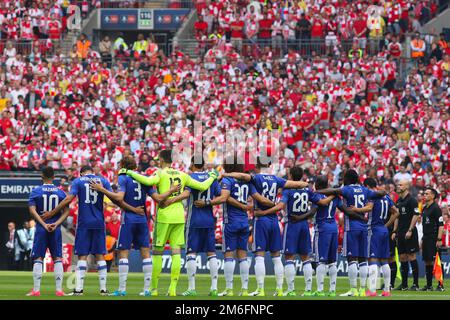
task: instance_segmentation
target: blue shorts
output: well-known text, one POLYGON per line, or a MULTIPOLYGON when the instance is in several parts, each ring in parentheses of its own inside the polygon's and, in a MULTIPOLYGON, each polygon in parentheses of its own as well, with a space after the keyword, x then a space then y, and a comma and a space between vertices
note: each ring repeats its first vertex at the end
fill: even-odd
POLYGON ((228 224, 224 224, 223 232, 222 247, 223 252, 234 251, 238 249, 247 251, 247 247, 249 235, 249 228, 248 224, 240 224, 236 225, 228 224))
POLYGON ((35 236, 34 238, 32 251, 31 255, 33 259, 38 258, 45 258, 47 248, 48 248, 53 258, 58 258, 56 257, 62 258, 62 241, 61 228, 59 227, 54 231, 49 233, 43 228, 37 227, 35 232, 35 236))
POLYGON ((256 218, 254 222, 253 233, 253 241, 252 252, 265 252, 269 251, 272 252, 281 251, 282 245, 281 233, 277 219, 264 219, 256 218))
POLYGON ((192 253, 211 252, 215 252, 215 228, 186 228, 186 254, 192 253))
POLYGON ((354 230, 350 231, 344 231, 343 248, 343 257, 351 257, 368 258, 368 251, 367 253, 368 245, 368 234, 366 230, 354 230))
POLYGON ((310 234, 309 227, 308 223, 299 222, 295 223, 287 222, 284 228, 283 237, 283 254, 290 254, 309 255, 311 252, 311 239, 310 234))
POLYGON ((314 247, 313 249, 316 262, 332 263, 337 261, 338 239, 338 233, 332 232, 316 232, 314 236, 314 247))
POLYGON ((130 250, 133 244, 133 249, 148 248, 150 247, 149 231, 147 223, 127 223, 121 224, 118 237, 118 241, 117 250, 130 250))
POLYGON ((384 259, 388 259, 390 256, 390 243, 389 232, 386 227, 380 226, 382 227, 375 227, 368 231, 368 248, 369 258, 384 259))
POLYGON ((106 240, 105 229, 91 229, 77 228, 75 237, 74 254, 78 256, 85 256, 91 254, 102 254, 102 255, 106 254, 106 240))

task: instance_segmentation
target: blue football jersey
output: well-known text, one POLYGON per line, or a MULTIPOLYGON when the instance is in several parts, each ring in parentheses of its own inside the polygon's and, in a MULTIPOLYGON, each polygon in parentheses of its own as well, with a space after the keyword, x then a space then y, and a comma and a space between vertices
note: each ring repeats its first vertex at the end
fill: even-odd
MULTIPOLYGON (((370 200, 377 198, 377 193, 363 186, 359 185, 348 185, 341 188, 344 202, 347 207, 353 206, 356 208, 361 208, 367 205, 370 200)), ((349 218, 348 216, 345 216, 344 223, 345 231, 356 230, 367 230, 367 225, 363 220, 349 218)))
MULTIPOLYGON (((126 175, 121 174, 118 178, 118 192, 124 192, 124 202, 134 207, 144 206, 145 209, 147 195, 151 195, 153 193, 151 187, 141 185, 140 183, 134 180, 130 177, 126 175)), ((146 215, 140 215, 129 211, 123 210, 122 215, 122 223, 146 223, 147 221, 146 215)))
MULTIPOLYGON (((190 194, 188 200, 188 204, 187 225, 192 228, 214 228, 216 224, 216 220, 213 214, 213 210, 212 206, 206 206, 202 208, 195 207, 193 204, 196 200, 210 201, 215 197, 220 195, 221 191, 219 183, 215 180, 212 185, 207 190, 202 192, 198 190, 194 189, 188 187, 190 194)), ((195 172, 189 175, 194 179, 201 182, 206 181, 209 177, 208 173, 204 172, 195 172)))
MULTIPOLYGON (((65 199, 66 195, 63 191, 52 184, 42 184, 44 185, 34 188, 30 194, 29 201, 29 206, 35 206, 38 214, 41 215, 46 211, 50 211, 57 207, 60 202, 65 199)), ((50 218, 44 221, 49 224, 56 222, 61 216, 61 212, 58 212, 57 214, 50 218)), ((40 228, 42 227, 38 222, 37 227, 40 228)))
POLYGON ((372 210, 369 214, 368 224, 370 226, 368 227, 383 226, 386 224, 389 219, 389 211, 392 206, 394 206, 394 203, 390 197, 387 194, 386 196, 373 200, 374 205, 372 210))
POLYGON ((283 190, 282 195, 282 202, 286 204, 286 213, 287 217, 294 215, 303 215, 309 212, 310 207, 309 202, 314 204, 318 204, 316 203, 321 200, 318 194, 314 192, 308 188, 302 189, 287 189, 283 190))
POLYGON ((112 191, 110 183, 103 177, 90 174, 78 178, 74 180, 71 187, 70 194, 78 197, 78 221, 77 226, 78 228, 93 229, 103 229, 105 226, 104 219, 103 206, 104 194, 90 188, 89 182, 93 181, 101 183, 108 191, 112 191))
MULTIPOLYGON (((316 215, 315 216, 315 226, 317 231, 322 232, 337 232, 337 225, 335 216, 336 212, 336 208, 342 206, 342 201, 339 197, 335 197, 328 206, 318 206, 316 215)), ((322 199, 326 198, 326 195, 319 194, 319 198, 322 199)))
MULTIPOLYGON (((230 191, 230 196, 236 200, 247 205, 248 197, 256 193, 255 187, 250 183, 245 183, 230 177, 226 177, 222 179, 221 185, 221 189, 228 190, 230 191)), ((225 202, 223 205, 223 215, 225 224, 231 224, 235 223, 239 224, 244 223, 248 223, 248 216, 246 212, 234 206, 230 205, 225 202)))
MULTIPOLYGON (((279 189, 284 187, 286 183, 286 180, 270 174, 260 174, 253 175, 251 182, 254 186, 257 192, 266 198, 275 203, 277 198, 278 190, 279 189)), ((276 213, 271 215, 267 215, 257 218, 260 219, 277 219, 276 213)), ((255 208, 262 210, 266 210, 270 208, 259 204, 255 201, 255 208)))

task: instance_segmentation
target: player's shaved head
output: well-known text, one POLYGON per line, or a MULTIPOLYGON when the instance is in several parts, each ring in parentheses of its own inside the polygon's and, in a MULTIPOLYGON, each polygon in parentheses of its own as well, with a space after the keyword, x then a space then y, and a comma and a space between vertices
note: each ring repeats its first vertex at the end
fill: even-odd
POLYGON ((326 175, 318 175, 316 179, 315 186, 316 190, 320 190, 325 189, 328 187, 328 179, 326 175))
POLYGON ((296 181, 300 181, 303 177, 304 171, 302 170, 304 169, 299 166, 295 166, 291 168, 289 172, 292 180, 296 181))
POLYGON ((350 169, 345 172, 343 181, 344 185, 358 184, 359 180, 359 176, 355 169, 350 169))
POLYGON ((137 168, 137 165, 135 160, 134 157, 130 156, 126 156, 120 161, 120 165, 122 169, 123 168, 130 170, 133 170, 137 168))
POLYGON ((54 176, 54 169, 52 167, 48 166, 42 170, 42 176, 44 180, 53 180, 54 176))

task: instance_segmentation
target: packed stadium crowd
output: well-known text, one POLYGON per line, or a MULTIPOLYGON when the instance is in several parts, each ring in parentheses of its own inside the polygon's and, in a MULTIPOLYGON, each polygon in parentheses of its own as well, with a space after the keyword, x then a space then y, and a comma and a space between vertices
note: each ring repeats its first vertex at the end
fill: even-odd
MULTIPOLYGON (((0 72, 0 170, 39 170, 48 165, 64 172, 69 182, 76 178, 82 165, 92 164, 95 172, 117 183, 116 170, 121 159, 128 154, 138 156, 139 171, 150 174, 156 170, 154 159, 160 149, 171 148, 185 138, 194 141, 193 124, 198 120, 213 131, 207 142, 215 141, 218 149, 223 144, 227 130, 241 129, 264 136, 273 131, 281 132, 280 161, 274 168, 274 173, 284 178, 292 166, 301 164, 308 179, 320 174, 327 174, 331 185, 337 185, 341 172, 347 168, 357 168, 362 178, 373 177, 393 191, 395 182, 406 178, 412 182, 415 195, 427 185, 435 187, 441 193, 440 204, 446 208, 450 200, 449 155, 449 76, 450 52, 443 36, 421 36, 421 25, 436 14, 437 2, 433 1, 327 1, 268 1, 266 5, 247 7, 248 1, 196 1, 199 19, 194 28, 198 41, 204 44, 206 53, 195 60, 175 47, 168 57, 150 37, 141 36, 132 44, 119 37, 112 41, 105 37, 97 48, 83 35, 67 57, 58 49, 51 55, 40 47, 24 55, 10 43, 4 47, 0 72), (400 79, 399 65, 403 63, 405 34, 413 31, 415 37, 411 42, 411 70, 400 79), (296 44, 306 39, 325 39, 325 43, 306 55, 296 44), (375 4, 384 5, 385 10, 373 22, 369 6, 375 4), (369 51, 365 38, 376 40, 376 53, 369 51), (349 40, 352 44, 348 51, 338 47, 340 40, 349 40), (245 43, 259 43, 258 50, 245 50, 245 43), (284 50, 282 59, 276 59, 276 50, 284 50), (282 39, 296 40, 284 48, 282 39)), ((34 38, 54 38, 46 19, 58 19, 60 31, 64 28, 68 3, 32 1, 32 5, 14 9, 11 2, 4 2, 2 39, 28 38, 29 29, 8 28, 10 24, 28 26, 30 18, 34 38), (44 20, 35 17, 49 11, 44 20)), ((217 149, 209 148, 208 159, 216 166, 221 165, 217 149)), ((186 169, 190 159, 174 165, 180 169, 186 169)))

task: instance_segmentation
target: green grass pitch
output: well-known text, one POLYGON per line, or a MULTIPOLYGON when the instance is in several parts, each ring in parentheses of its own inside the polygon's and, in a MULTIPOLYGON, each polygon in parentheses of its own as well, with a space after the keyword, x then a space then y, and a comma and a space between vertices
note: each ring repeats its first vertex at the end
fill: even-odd
MULTIPOLYGON (((127 285, 127 297, 103 297, 99 295, 98 273, 88 273, 85 281, 84 296, 80 297, 69 296, 56 298, 53 273, 47 273, 43 275, 41 290, 41 297, 26 297, 25 295, 32 287, 33 280, 31 272, 0 272, 0 300, 45 300, 49 299, 56 300, 151 300, 159 299, 167 300, 197 300, 212 299, 221 301, 228 300, 254 300, 305 299, 317 300, 321 299, 344 300, 367 300, 378 299, 387 300, 450 300, 450 292, 415 292, 407 291, 403 292, 393 291, 392 298, 376 297, 336 297, 332 298, 326 297, 273 297, 275 286, 275 278, 271 276, 266 276, 265 287, 266 297, 241 297, 237 296, 240 290, 240 277, 235 275, 234 288, 235 297, 208 297, 210 281, 209 275, 203 274, 196 275, 197 297, 169 297, 165 296, 171 277, 167 274, 162 274, 159 286, 159 297, 142 297, 138 295, 143 285, 143 275, 139 273, 129 273, 127 285)), ((63 288, 66 293, 70 292, 75 280, 74 273, 65 273, 63 288)), ((110 292, 114 291, 118 285, 118 273, 109 273, 107 286, 110 292)), ((348 290, 348 279, 340 276, 337 283, 337 295, 348 290)), ((180 294, 187 289, 187 276, 182 274, 178 286, 178 293, 180 294)), ((296 280, 296 288, 297 294, 301 294, 304 288, 304 278, 299 276, 296 280)), ((219 281, 219 292, 224 289, 226 283, 221 273, 219 281)), ((252 292, 256 286, 255 278, 251 275, 249 288, 252 292)), ((328 291, 328 278, 325 278, 325 291, 328 291)), ((419 279, 421 288, 425 283, 425 279, 419 279)), ((445 286, 450 289, 450 280, 446 280, 445 286)), ((315 277, 312 284, 315 291, 315 277)))

